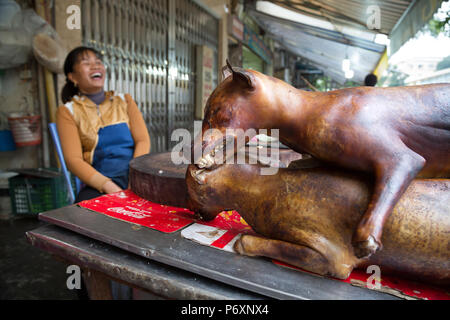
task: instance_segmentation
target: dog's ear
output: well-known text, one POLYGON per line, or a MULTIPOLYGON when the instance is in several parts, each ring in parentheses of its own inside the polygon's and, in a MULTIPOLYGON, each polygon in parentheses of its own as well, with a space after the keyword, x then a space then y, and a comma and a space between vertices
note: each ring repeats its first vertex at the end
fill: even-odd
POLYGON ((232 75, 232 69, 231 71, 229 67, 228 65, 228 64, 222 68, 222 80, 220 81, 224 81, 227 78, 232 75))
POLYGON ((222 70, 223 72, 224 78, 225 80, 225 69, 227 73, 227 77, 231 74, 229 73, 230 71, 233 77, 233 82, 239 83, 243 85, 247 88, 249 89, 253 89, 254 88, 254 84, 253 83, 252 78, 245 70, 238 68, 233 68, 227 58, 226 62, 227 66, 222 70))

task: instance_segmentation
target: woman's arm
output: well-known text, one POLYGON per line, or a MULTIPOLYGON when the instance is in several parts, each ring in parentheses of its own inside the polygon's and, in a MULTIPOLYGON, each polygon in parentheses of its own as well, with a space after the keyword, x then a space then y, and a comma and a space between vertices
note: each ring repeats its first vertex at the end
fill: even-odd
POLYGON ((151 145, 149 133, 142 115, 132 97, 128 93, 125 96, 128 107, 129 125, 131 133, 135 143, 135 149, 133 157, 135 158, 142 155, 149 153, 151 145))
POLYGON ((66 164, 70 171, 86 184, 98 190, 99 192, 106 193, 116 192, 121 190, 118 186, 113 183, 110 178, 106 177, 96 170, 87 162, 83 158, 82 147, 79 134, 78 129, 72 115, 66 107, 62 106, 57 109, 57 124, 58 132, 66 164))

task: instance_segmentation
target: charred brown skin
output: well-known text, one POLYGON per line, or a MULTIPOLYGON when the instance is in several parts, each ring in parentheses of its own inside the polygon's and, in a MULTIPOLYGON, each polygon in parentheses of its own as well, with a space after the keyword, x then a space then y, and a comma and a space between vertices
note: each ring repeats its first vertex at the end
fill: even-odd
POLYGON ((281 168, 276 175, 265 176, 259 175, 259 165, 223 165, 212 171, 199 171, 195 165, 189 166, 186 178, 190 208, 208 221, 224 210, 235 209, 261 237, 244 235, 235 243, 235 250, 242 254, 274 258, 316 273, 346 279, 353 269, 374 264, 380 266, 382 274, 391 274, 448 287, 450 283, 450 209, 450 180, 442 179, 414 180, 398 202, 385 224, 385 231, 382 237, 384 248, 368 258, 358 259, 355 255, 351 241, 353 232, 368 206, 374 183, 369 175, 321 167, 317 168, 293 170, 281 168))
MULTIPOLYGON (((251 70, 233 69, 228 65, 229 76, 217 87, 207 102, 202 131, 213 128, 224 134, 227 128, 279 129, 280 141, 298 153, 307 153, 316 158, 342 168, 367 172, 374 175, 374 186, 369 206, 356 227, 352 240, 358 257, 369 256, 382 246, 381 238, 384 224, 396 203, 414 178, 450 178, 450 84, 442 84, 388 88, 361 87, 338 90, 324 93, 299 90, 282 81, 251 70)), ((213 147, 223 142, 213 134, 203 144, 204 156, 213 147)))

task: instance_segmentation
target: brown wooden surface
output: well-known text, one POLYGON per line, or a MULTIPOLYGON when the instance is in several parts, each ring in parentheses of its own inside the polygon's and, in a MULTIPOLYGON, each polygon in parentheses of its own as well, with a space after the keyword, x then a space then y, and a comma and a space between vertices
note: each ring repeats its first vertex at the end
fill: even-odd
POLYGON ((85 269, 83 273, 83 277, 89 293, 89 298, 92 300, 112 300, 112 294, 111 289, 110 280, 107 276, 100 272, 96 271, 92 269, 85 269))

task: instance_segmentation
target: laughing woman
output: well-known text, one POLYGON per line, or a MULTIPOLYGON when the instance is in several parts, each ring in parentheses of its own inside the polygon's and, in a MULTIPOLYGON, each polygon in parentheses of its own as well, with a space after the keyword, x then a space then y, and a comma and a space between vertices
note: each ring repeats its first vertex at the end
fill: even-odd
POLYGON ((77 197, 76 202, 94 198, 104 194, 117 192, 128 187, 128 176, 129 162, 133 158, 150 152, 150 138, 143 118, 135 102, 129 94, 119 94, 112 91, 104 92, 104 85, 106 72, 100 53, 91 48, 79 47, 69 52, 64 65, 64 70, 67 82, 62 92, 62 99, 65 104, 59 107, 57 113, 57 126, 65 160, 69 170, 87 185, 81 190, 77 197))

